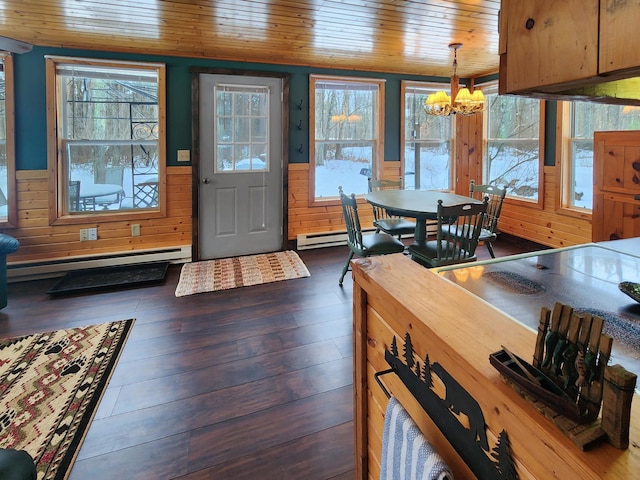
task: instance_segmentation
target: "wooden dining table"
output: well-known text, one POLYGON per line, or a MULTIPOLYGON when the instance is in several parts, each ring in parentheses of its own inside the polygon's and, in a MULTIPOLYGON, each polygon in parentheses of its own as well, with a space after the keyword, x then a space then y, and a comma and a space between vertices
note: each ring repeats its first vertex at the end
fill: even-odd
POLYGON ((371 204, 385 209, 389 214, 416 219, 416 227, 414 237, 414 246, 423 247, 426 242, 426 226, 427 220, 437 219, 438 201, 442 200, 444 206, 472 203, 481 204, 482 202, 470 197, 437 190, 381 190, 366 194, 365 199, 371 204))

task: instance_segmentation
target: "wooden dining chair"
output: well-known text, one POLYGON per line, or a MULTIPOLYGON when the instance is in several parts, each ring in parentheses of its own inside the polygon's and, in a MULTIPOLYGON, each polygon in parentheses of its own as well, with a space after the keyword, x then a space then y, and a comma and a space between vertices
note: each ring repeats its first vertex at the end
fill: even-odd
POLYGON ((373 233, 363 234, 361 228, 355 194, 345 195, 340 185, 339 190, 344 220, 347 230, 347 241, 350 251, 346 262, 342 270, 339 282, 340 287, 346 274, 350 267, 350 263, 354 255, 363 257, 396 253, 400 253, 404 251, 404 245, 401 241, 386 233, 373 233))
POLYGON ((473 179, 470 183, 470 197, 478 199, 482 199, 488 196, 488 206, 478 241, 482 242, 486 245, 491 257, 496 258, 492 247, 492 242, 497 239, 498 231, 498 222, 504 200, 506 196, 507 190, 506 186, 502 188, 491 185, 476 185, 473 179))
MULTIPOLYGON (((374 217, 373 224, 376 229, 376 233, 383 232, 395 236, 400 240, 403 235, 409 235, 415 233, 416 222, 402 217, 389 214, 384 208, 372 205, 374 217)), ((370 176, 368 179, 368 188, 369 192, 392 189, 402 189, 403 187, 401 178, 397 180, 385 179, 374 180, 370 176)))
POLYGON ((436 239, 426 242, 424 246, 409 246, 409 251, 413 259, 429 268, 475 261, 476 257, 475 252, 488 204, 486 197, 483 203, 472 202, 447 206, 443 205, 442 200, 438 200, 436 239))

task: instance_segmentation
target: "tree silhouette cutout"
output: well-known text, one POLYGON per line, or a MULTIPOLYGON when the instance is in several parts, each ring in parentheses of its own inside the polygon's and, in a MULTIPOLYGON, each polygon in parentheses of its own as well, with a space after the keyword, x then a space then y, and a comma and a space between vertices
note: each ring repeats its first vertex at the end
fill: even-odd
POLYGON ((393 356, 397 358, 399 354, 398 352, 397 343, 395 335, 394 335, 392 340, 391 347, 391 352, 393 356))
POLYGON ((413 348, 411 338, 408 332, 405 334, 404 357, 406 366, 410 368, 410 369, 414 366, 415 362, 413 356, 413 348))
POLYGON ((418 379, 422 378, 421 377, 421 368, 420 363, 418 360, 415 365, 415 374, 418 379))
POLYGON ((496 460, 497 468, 500 474, 499 478, 505 480, 518 480, 518 475, 511 458, 510 451, 510 443, 506 431, 502 430, 499 436, 496 444, 492 450, 491 457, 496 460))
POLYGON ((424 360, 424 364, 422 372, 422 376, 423 380, 425 383, 429 388, 433 387, 433 382, 429 358, 428 354, 427 353, 424 360))

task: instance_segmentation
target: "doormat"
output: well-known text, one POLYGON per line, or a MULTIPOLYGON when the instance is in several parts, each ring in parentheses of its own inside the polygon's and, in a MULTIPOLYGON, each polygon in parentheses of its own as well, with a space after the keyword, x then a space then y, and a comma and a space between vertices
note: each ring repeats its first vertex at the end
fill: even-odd
POLYGON ((125 286, 127 287, 144 285, 163 281, 169 265, 168 261, 159 263, 137 264, 132 265, 96 268, 69 272, 62 277, 47 293, 53 296, 116 288, 125 286))
POLYGON ((296 252, 292 251, 270 253, 213 260, 184 264, 182 268, 175 296, 178 297, 200 293, 230 289, 310 276, 309 271, 296 252))
POLYGON ((0 447, 27 451, 35 461, 38 479, 61 480, 68 478, 72 466, 135 320, 129 319, 90 326, 10 338, 0 339, 0 412, 2 420, 0 431, 0 447))

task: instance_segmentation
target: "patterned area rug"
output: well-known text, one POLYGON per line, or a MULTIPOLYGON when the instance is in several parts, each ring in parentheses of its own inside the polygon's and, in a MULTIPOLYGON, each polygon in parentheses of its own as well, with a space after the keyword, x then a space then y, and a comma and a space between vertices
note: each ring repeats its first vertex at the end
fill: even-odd
POLYGON ((183 265, 175 296, 179 297, 194 294, 235 288, 310 276, 309 271, 296 252, 292 251, 279 252, 190 263, 183 265))
POLYGON ((130 319, 91 326, 11 338, 0 339, 0 447, 26 450, 34 459, 37 465, 38 480, 62 480, 67 478, 80 447, 134 322, 130 319))

